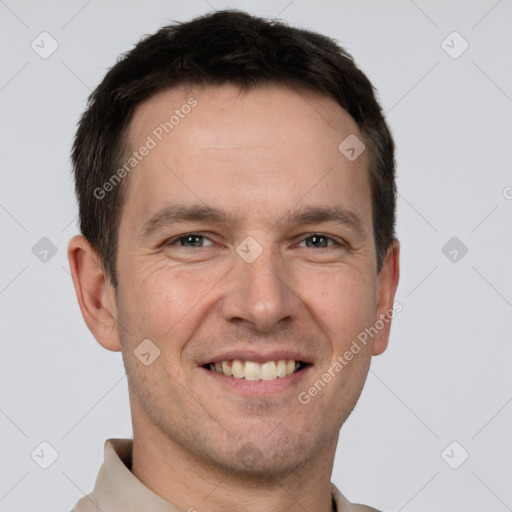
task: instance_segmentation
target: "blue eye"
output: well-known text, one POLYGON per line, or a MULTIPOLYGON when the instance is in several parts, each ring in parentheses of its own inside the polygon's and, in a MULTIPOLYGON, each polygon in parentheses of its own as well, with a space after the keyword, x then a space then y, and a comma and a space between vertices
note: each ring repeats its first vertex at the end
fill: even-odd
POLYGON ((325 248, 336 245, 342 245, 332 238, 321 234, 313 234, 305 238, 304 238, 302 242, 306 242, 306 246, 310 248, 325 248), (333 242, 330 244, 329 246, 329 242, 333 242))
POLYGON ((211 245, 213 245, 210 240, 206 237, 198 233, 188 233, 167 241, 165 245, 174 245, 178 241, 180 246, 188 248, 200 247, 204 247, 203 243, 205 240, 209 240, 211 245))
MULTIPOLYGON (((186 248, 200 248, 214 245, 214 243, 207 237, 200 233, 187 233, 173 238, 164 243, 165 246, 178 246, 186 248), (208 243, 205 245, 206 240, 208 243)), ((320 233, 314 233, 304 238, 303 238, 299 245, 305 243, 308 248, 324 249, 335 246, 344 246, 344 244, 333 238, 320 233)))

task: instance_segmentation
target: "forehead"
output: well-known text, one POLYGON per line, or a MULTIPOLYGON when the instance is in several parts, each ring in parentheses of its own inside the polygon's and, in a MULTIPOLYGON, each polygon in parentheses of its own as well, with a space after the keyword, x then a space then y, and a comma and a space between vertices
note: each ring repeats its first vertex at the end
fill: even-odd
MULTIPOLYGON (((349 135, 363 139, 353 118, 330 97, 273 85, 260 86, 245 92, 231 84, 200 89, 180 86, 158 92, 137 107, 129 127, 127 138, 130 153, 151 146, 129 177, 130 182, 125 206, 141 221, 172 200, 200 202, 212 207, 229 205, 251 207, 272 209, 274 219, 280 207, 286 214, 287 202, 297 203, 301 197, 312 202, 336 203, 337 196, 361 211, 371 209, 369 189, 367 153, 363 152, 355 161, 349 161, 337 148, 349 135), (360 205, 362 197, 368 204, 360 205), (246 201, 240 202, 241 193, 246 201)), ((369 220, 367 211, 362 213, 369 220)))
POLYGON ((160 135, 171 135, 176 142, 185 143, 208 142, 212 144, 226 142, 230 145, 244 144, 255 142, 269 133, 279 134, 278 140, 286 143, 283 148, 308 142, 318 148, 322 138, 324 147, 332 142, 331 137, 326 138, 327 132, 337 140, 344 132, 360 135, 359 129, 353 118, 331 97, 303 89, 295 89, 279 84, 262 84, 244 92, 232 84, 202 88, 189 86, 177 86, 157 92, 137 106, 129 127, 127 140, 133 148, 149 134, 159 139, 160 135), (190 129, 194 129, 194 140, 189 139, 190 129), (299 120, 308 124, 296 125, 299 120), (222 126, 222 130, 215 129, 222 126))

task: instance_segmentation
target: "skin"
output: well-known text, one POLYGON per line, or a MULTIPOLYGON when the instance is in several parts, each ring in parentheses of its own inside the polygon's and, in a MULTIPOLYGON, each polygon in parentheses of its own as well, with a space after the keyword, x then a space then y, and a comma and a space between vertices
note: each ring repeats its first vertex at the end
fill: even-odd
POLYGON ((193 96, 199 104, 143 159, 129 177, 129 191, 121 218, 117 267, 119 283, 117 296, 102 268, 100 259, 82 236, 75 236, 69 243, 68 255, 75 288, 84 320, 99 343, 107 349, 122 352, 128 378, 134 437, 132 472, 151 490, 182 509, 194 507, 201 512, 245 509, 270 512, 314 510, 326 512, 332 510, 329 484, 340 429, 359 398, 372 357, 386 350, 391 321, 305 406, 296 396, 311 387, 336 361, 364 329, 374 325, 392 306, 399 278, 399 241, 390 246, 381 272, 377 275, 372 219, 367 150, 351 163, 337 148, 350 133, 364 140, 353 118, 332 99, 319 95, 265 85, 245 93, 230 85, 204 89, 175 88, 160 92, 139 105, 131 122, 128 137, 132 149, 141 147, 157 125, 193 96), (224 385, 198 364, 229 349, 259 352, 278 349, 301 351, 312 363, 294 384, 272 393, 261 392, 254 397, 224 385), (170 225, 142 240, 138 236, 146 219, 165 205, 179 203, 223 208, 237 219, 232 225, 200 220, 170 225), (286 214, 294 208, 308 206, 343 206, 358 215, 365 232, 359 235, 347 226, 334 222, 287 225, 286 214), (149 366, 142 365, 132 352, 147 337, 160 349, 160 356, 149 366), (255 239, 263 251, 253 263, 246 263, 235 250, 248 235, 255 239), (184 248, 179 241, 164 245, 164 241, 192 232, 200 232, 205 238, 184 248), (321 233, 345 244, 307 247, 312 233, 321 233))

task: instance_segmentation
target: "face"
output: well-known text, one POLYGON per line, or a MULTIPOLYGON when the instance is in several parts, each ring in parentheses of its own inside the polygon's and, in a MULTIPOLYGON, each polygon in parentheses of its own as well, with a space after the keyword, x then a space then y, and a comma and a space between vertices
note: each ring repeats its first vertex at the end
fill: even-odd
POLYGON ((351 162, 337 147, 350 134, 364 140, 354 120, 330 98, 268 86, 242 93, 231 85, 202 90, 176 88, 159 93, 137 107, 128 135, 131 151, 154 144, 129 175, 129 186, 120 223, 117 268, 119 282, 115 314, 121 327, 111 334, 119 339, 128 376, 134 430, 143 428, 169 444, 205 461, 226 468, 255 473, 285 474, 327 451, 334 452, 339 430, 357 401, 368 372, 371 356, 384 350, 386 340, 369 339, 349 361, 343 357, 361 333, 391 307, 396 284, 385 269, 377 276, 367 151, 351 162), (178 108, 179 121, 162 128, 178 108), (146 364, 134 355, 143 351, 146 364))

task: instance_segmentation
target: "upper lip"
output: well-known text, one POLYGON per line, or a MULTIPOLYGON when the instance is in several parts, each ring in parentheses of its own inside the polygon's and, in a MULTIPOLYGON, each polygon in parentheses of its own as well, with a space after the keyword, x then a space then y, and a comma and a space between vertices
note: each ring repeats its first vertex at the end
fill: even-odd
POLYGON ((295 350, 291 349, 288 350, 284 349, 268 351, 259 351, 246 349, 244 350, 235 350, 233 349, 211 357, 200 362, 199 366, 203 366, 210 363, 215 363, 225 361, 234 360, 253 361, 262 364, 269 361, 290 360, 300 361, 308 364, 312 364, 312 358, 295 350))

